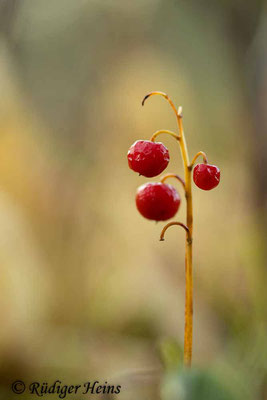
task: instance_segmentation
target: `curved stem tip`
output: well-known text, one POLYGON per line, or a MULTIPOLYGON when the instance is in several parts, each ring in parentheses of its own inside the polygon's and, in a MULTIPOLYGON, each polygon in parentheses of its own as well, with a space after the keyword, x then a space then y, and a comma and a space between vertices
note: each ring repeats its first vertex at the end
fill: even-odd
MULTIPOLYGON (((167 94, 163 92, 158 91, 154 91, 147 94, 142 101, 142 106, 144 106, 146 100, 150 97, 154 95, 159 95, 166 99, 169 103, 173 110, 177 118, 178 114, 181 118, 181 115, 178 113, 174 104, 167 94)), ((180 110, 180 107, 179 108, 180 110)))
POLYGON ((194 165, 195 162, 199 156, 202 156, 203 160, 203 161, 206 165, 208 162, 207 157, 205 152, 201 151, 199 151, 194 157, 190 165, 189 164, 189 169, 192 169, 194 165))
POLYGON ((156 138, 159 134, 163 134, 164 133, 169 135, 173 137, 177 140, 180 140, 180 137, 176 134, 173 132, 169 130, 159 130, 157 131, 151 136, 150 141, 154 142, 156 138))
POLYGON ((160 241, 164 241, 164 236, 167 229, 171 226, 176 225, 181 226, 184 230, 185 228, 185 230, 187 234, 187 236, 189 235, 189 231, 188 227, 184 224, 180 222, 172 221, 174 222, 171 222, 166 225, 165 226, 162 230, 160 237, 160 241))
POLYGON ((171 178, 176 178, 182 185, 185 190, 185 182, 179 175, 170 173, 171 174, 167 174, 163 176, 160 180, 161 183, 164 183, 166 179, 171 178))

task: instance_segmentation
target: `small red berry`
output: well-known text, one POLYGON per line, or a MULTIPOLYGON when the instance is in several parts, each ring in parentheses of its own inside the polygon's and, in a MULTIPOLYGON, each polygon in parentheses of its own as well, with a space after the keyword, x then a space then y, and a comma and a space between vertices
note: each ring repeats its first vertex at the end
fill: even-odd
POLYGON ((214 165, 206 164, 197 164, 194 169, 193 174, 193 179, 196 185, 200 188, 204 190, 210 190, 214 188, 219 184, 220 180, 220 171, 218 167, 214 165))
POLYGON ((141 215, 148 219, 158 221, 164 221, 173 217, 176 213, 180 205, 180 197, 178 193, 174 187, 168 184, 155 182, 147 183, 139 187, 137 191, 136 198, 136 205, 141 215))
POLYGON ((146 140, 139 140, 134 143, 130 148, 127 155, 129 167, 136 172, 146 177, 154 177, 160 174, 167 166, 169 162, 169 153, 167 148, 160 142, 154 142, 146 140))

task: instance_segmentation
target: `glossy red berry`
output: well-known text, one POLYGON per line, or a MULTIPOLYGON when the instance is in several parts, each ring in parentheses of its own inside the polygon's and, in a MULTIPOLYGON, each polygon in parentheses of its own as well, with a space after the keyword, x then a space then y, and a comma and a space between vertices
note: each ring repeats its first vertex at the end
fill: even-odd
POLYGON ((154 142, 146 140, 139 140, 134 143, 130 148, 127 155, 129 167, 136 172, 146 177, 154 177, 160 174, 167 166, 169 162, 169 153, 167 148, 160 142, 154 142))
POLYGON ((218 167, 214 165, 206 164, 197 164, 194 169, 193 174, 193 179, 196 185, 200 188, 204 190, 210 190, 214 188, 219 184, 220 180, 220 171, 218 167))
POLYGON ((168 184, 155 182, 147 183, 139 187, 137 191, 136 198, 136 202, 137 208, 141 214, 143 216, 148 219, 158 221, 164 221, 173 217, 176 213, 180 205, 180 197, 178 193, 174 187, 168 184))

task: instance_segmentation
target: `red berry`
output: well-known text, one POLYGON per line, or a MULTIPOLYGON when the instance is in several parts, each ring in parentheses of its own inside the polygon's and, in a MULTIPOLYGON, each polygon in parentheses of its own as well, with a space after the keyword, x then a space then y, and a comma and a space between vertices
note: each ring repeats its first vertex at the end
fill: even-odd
POLYGON ((196 185, 200 188, 204 190, 210 190, 214 188, 219 184, 220 180, 220 171, 218 167, 214 165, 206 164, 197 164, 194 169, 193 174, 193 179, 196 185))
POLYGON ((148 219, 153 220, 160 221, 164 221, 173 217, 176 213, 180 205, 180 197, 178 193, 174 187, 168 184, 162 183, 152 182, 143 185, 138 188, 136 196, 136 204, 138 209, 142 216, 148 219))
POLYGON ((169 162, 169 154, 168 150, 162 143, 158 142, 154 142, 146 140, 139 140, 134 143, 130 148, 127 155, 129 167, 136 172, 146 177, 154 177, 160 174, 167 166, 169 162))

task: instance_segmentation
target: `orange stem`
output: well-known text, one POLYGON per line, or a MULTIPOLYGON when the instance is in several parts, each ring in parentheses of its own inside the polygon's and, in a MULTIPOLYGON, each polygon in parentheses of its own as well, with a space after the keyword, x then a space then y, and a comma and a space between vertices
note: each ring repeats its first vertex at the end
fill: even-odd
MULTIPOLYGON (((155 91, 146 95, 142 102, 142 106, 148 98, 154 95, 159 95, 165 98, 169 103, 175 114, 177 121, 179 132, 179 143, 184 167, 185 181, 185 190, 187 207, 186 214, 186 226, 188 230, 188 236, 186 241, 185 254, 185 278, 186 282, 185 305, 185 318, 184 341, 184 365, 190 368, 192 359, 192 348, 193 326, 193 286, 192 263, 192 245, 193 223, 192 191, 191 184, 191 172, 192 168, 189 159, 186 141, 183 128, 182 119, 182 108, 179 107, 178 112, 174 104, 166 93, 155 91)), ((169 225, 166 225, 166 230, 169 225)), ((180 225, 182 223, 176 223, 180 225)))

